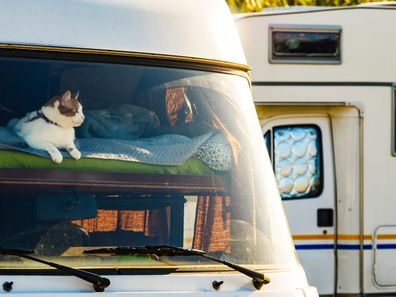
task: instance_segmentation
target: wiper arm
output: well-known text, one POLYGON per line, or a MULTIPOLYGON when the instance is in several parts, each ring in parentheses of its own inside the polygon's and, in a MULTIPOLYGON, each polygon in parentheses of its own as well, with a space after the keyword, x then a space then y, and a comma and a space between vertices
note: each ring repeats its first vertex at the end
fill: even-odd
POLYGON ((70 274, 93 284, 93 287, 96 292, 103 292, 110 284, 110 280, 94 273, 89 272, 82 270, 66 266, 52 262, 47 261, 28 255, 34 252, 33 251, 16 249, 6 249, 0 248, 0 255, 12 255, 21 257, 50 266, 62 271, 66 272, 70 274))
POLYGON ((156 246, 130 247, 102 248, 98 249, 86 250, 82 253, 93 254, 115 254, 119 255, 148 254, 152 254, 158 256, 200 256, 207 259, 223 264, 239 272, 252 278, 253 285, 258 291, 265 284, 269 284, 270 279, 263 274, 258 272, 228 261, 223 260, 210 256, 205 252, 200 250, 192 249, 186 249, 178 247, 173 246, 161 245, 156 246))

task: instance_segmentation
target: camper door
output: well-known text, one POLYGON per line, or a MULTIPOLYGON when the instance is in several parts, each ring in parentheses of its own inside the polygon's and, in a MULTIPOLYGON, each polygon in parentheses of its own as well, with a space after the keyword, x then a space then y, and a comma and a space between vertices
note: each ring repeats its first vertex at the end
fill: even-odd
POLYGON ((288 116, 275 116, 262 122, 262 130, 273 165, 280 193, 283 201, 290 225, 294 241, 300 260, 306 271, 309 282, 314 284, 322 294, 334 294, 335 266, 335 197, 334 170, 330 123, 329 119, 326 115, 308 116, 288 116))

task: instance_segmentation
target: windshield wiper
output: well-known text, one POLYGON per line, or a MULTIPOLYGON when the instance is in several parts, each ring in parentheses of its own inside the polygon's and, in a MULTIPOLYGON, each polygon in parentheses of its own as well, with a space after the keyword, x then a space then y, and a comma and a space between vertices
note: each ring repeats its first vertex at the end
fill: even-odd
POLYGON ((270 279, 263 274, 258 272, 228 261, 223 260, 210 256, 205 252, 200 250, 190 249, 186 249, 178 247, 165 245, 160 245, 156 246, 130 247, 102 248, 89 250, 85 250, 84 253, 89 254, 112 254, 123 255, 150 254, 158 256, 200 256, 207 259, 223 264, 239 272, 252 278, 253 285, 258 291, 265 284, 269 284, 270 279))
POLYGON ((52 262, 47 261, 28 255, 33 253, 33 251, 16 249, 6 249, 0 248, 0 255, 12 255, 21 257, 53 267, 61 271, 63 271, 93 284, 93 287, 96 292, 103 292, 110 284, 110 280, 94 273, 89 272, 82 270, 66 266, 52 262))

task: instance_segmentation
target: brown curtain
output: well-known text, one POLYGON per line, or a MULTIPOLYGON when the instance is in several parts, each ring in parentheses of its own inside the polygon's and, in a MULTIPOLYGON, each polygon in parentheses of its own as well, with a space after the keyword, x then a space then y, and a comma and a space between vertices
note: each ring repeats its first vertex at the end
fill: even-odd
POLYGON ((195 224, 195 232, 193 242, 193 248, 196 249, 203 250, 210 253, 217 252, 230 252, 230 197, 214 196, 199 196, 197 204, 197 208, 195 224))
POLYGON ((102 232, 114 232, 118 230, 120 231, 139 232, 144 233, 145 236, 150 237, 158 237, 158 243, 167 243, 169 238, 169 215, 170 211, 168 207, 163 209, 145 210, 129 210, 125 211, 111 210, 105 210, 99 209, 96 218, 73 221, 73 223, 80 226, 89 233, 102 232))
POLYGON ((170 126, 174 127, 179 120, 185 123, 189 123, 193 121, 193 115, 192 111, 191 104, 187 96, 186 90, 183 86, 178 88, 167 89, 165 99, 166 110, 168 122, 170 126))

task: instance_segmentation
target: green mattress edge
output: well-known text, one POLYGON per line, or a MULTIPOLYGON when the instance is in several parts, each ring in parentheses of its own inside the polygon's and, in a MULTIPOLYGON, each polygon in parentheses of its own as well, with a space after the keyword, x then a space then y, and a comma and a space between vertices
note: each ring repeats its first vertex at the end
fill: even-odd
POLYGON ((129 173, 154 174, 168 174, 191 175, 212 175, 216 173, 211 169, 198 159, 192 158, 188 159, 184 164, 175 166, 165 165, 156 165, 126 161, 89 158, 82 158, 79 160, 75 160, 71 158, 65 158, 61 164, 54 163, 51 159, 22 152, 6 150, 0 150, 0 169, 54 169, 63 170, 86 171, 129 173))

